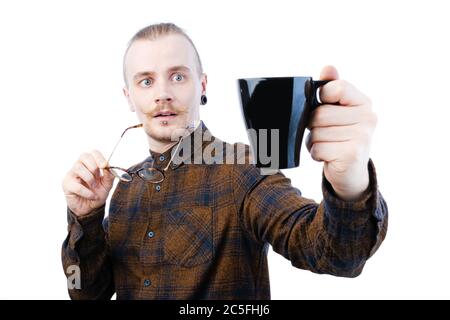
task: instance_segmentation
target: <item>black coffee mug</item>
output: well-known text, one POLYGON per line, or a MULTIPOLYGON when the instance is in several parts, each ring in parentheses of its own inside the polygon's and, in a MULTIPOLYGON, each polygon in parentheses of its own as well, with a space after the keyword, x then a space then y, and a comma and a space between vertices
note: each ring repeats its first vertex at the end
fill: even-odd
POLYGON ((263 78, 252 78, 238 79, 238 85, 240 93, 241 106, 256 166, 260 168, 282 169, 299 167, 300 151, 305 129, 310 119, 312 111, 321 104, 318 94, 318 89, 331 80, 316 81, 309 77, 265 77, 263 78))

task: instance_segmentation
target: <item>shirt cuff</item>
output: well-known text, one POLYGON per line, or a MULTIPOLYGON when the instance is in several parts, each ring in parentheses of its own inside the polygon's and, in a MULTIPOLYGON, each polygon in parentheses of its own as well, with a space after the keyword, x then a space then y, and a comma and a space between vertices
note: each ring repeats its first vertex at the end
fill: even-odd
POLYGON ((67 213, 68 225, 70 226, 74 224, 78 224, 83 227, 87 227, 94 224, 97 225, 100 221, 100 224, 103 220, 105 212, 105 204, 100 207, 95 209, 89 213, 85 215, 81 216, 77 216, 73 211, 68 208, 67 209, 67 213))
POLYGON ((96 240, 100 236, 102 235, 103 227, 103 222, 105 211, 105 204, 100 207, 95 209, 88 214, 80 217, 78 216, 68 208, 67 209, 68 230, 69 234, 69 247, 74 250, 75 250, 77 244, 81 238, 84 238, 83 242, 89 243, 96 240))
POLYGON ((369 186, 363 193, 360 198, 353 201, 345 201, 339 198, 334 191, 330 183, 323 177, 324 210, 324 218, 328 233, 342 241, 347 241, 351 242, 369 236, 370 230, 374 230, 375 234, 371 235, 373 238, 374 244, 370 250, 369 257, 375 252, 385 237, 387 225, 387 209, 386 204, 378 189, 375 167, 371 159, 368 163, 369 177, 369 186))
POLYGON ((378 191, 378 185, 376 175, 376 171, 373 163, 370 158, 368 164, 369 180, 369 184, 367 188, 357 199, 349 201, 341 199, 336 193, 331 185, 328 181, 323 172, 322 177, 322 190, 325 203, 328 208, 333 209, 351 211, 364 211, 369 209, 376 205, 375 196, 378 191))

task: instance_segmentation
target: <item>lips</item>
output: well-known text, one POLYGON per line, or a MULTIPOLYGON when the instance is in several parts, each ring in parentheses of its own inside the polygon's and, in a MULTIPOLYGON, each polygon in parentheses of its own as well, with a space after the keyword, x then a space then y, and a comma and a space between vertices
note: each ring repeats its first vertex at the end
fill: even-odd
POLYGON ((162 111, 158 111, 154 116, 156 118, 166 118, 173 117, 177 115, 177 113, 169 110, 160 110, 162 111))

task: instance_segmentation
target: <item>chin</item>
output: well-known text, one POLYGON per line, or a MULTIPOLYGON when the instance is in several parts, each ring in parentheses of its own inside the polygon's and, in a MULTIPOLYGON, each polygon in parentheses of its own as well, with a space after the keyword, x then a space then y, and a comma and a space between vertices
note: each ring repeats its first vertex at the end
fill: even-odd
POLYGON ((176 141, 177 137, 177 134, 187 126, 183 123, 183 121, 175 121, 179 119, 169 119, 167 120, 163 119, 153 118, 148 125, 146 132, 154 139, 160 141, 176 141), (173 135, 176 137, 172 140, 173 135), (164 123, 165 120, 168 123, 164 123))

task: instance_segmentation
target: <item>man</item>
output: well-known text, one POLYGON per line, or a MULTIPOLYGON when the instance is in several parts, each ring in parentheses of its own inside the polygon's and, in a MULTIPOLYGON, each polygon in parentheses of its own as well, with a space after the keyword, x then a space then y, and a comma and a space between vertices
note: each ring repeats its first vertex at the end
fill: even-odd
MULTIPOLYGON (((118 174, 99 151, 81 155, 62 182, 68 208, 69 233, 61 249, 64 271, 80 268, 81 284, 68 290, 72 299, 109 299, 115 292, 118 299, 270 299, 270 291, 267 258, 268 245, 292 262, 293 266, 314 272, 354 278, 360 274, 366 261, 378 248, 386 235, 388 214, 386 205, 377 188, 375 169, 369 157, 370 142, 376 123, 376 115, 371 111, 370 100, 350 84, 338 79, 337 71, 332 67, 322 69, 321 79, 334 80, 324 85, 320 93, 323 104, 313 113, 307 145, 313 159, 324 162, 322 187, 324 199, 320 204, 303 197, 283 174, 261 175, 259 169, 250 163, 239 164, 240 156, 236 155, 234 164, 192 164, 196 151, 206 151, 211 140, 226 147, 231 146, 211 136, 199 145, 182 142, 195 135, 205 136, 210 133, 199 117, 199 105, 206 103, 207 76, 203 72, 199 56, 191 40, 181 29, 172 24, 157 24, 142 29, 131 40, 124 57, 125 94, 131 111, 135 112, 148 138, 150 157, 118 174), (104 219, 106 199, 113 185, 114 174, 122 178, 111 199, 109 217, 104 219), (183 150, 180 161, 173 161, 181 145, 183 150)), ((223 150, 236 150, 237 144, 223 150)))

